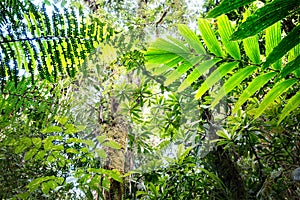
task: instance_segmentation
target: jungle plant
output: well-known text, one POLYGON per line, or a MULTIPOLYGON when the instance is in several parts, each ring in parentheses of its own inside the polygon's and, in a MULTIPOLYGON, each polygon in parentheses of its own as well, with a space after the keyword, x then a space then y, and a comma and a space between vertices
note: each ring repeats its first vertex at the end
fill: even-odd
MULTIPOLYGON (((228 0, 224 0, 220 5, 208 13, 208 17, 217 17, 216 22, 218 29, 218 35, 211 27, 212 25, 208 19, 199 19, 198 23, 201 34, 200 38, 185 25, 179 25, 178 29, 185 42, 169 37, 166 39, 159 39, 153 43, 146 53, 146 57, 148 61, 148 69, 153 71, 155 75, 163 74, 166 78, 165 85, 169 85, 177 80, 182 81, 177 91, 180 92, 193 84, 197 83, 199 79, 205 79, 202 82, 195 95, 195 99, 199 99, 210 89, 217 86, 220 80, 224 81, 223 85, 211 92, 213 98, 210 104, 210 108, 214 108, 221 102, 223 97, 237 90, 240 94, 238 99, 232 102, 234 106, 232 113, 236 113, 247 101, 253 95, 258 94, 264 91, 263 95, 258 96, 264 99, 258 103, 258 108, 248 110, 253 114, 255 119, 262 115, 268 106, 270 106, 277 98, 281 97, 287 102, 278 118, 278 124, 294 110, 297 110, 300 100, 300 93, 298 84, 300 75, 299 66, 300 55, 299 48, 299 26, 297 26, 281 40, 282 34, 280 20, 290 15, 298 13, 300 4, 299 1, 293 0, 286 1, 280 0, 275 0, 256 10, 252 15, 249 9, 244 14, 244 22, 237 26, 237 31, 233 32, 232 24, 224 14, 254 1, 228 0), (259 37, 265 37, 265 48, 261 51, 259 44, 259 37), (241 83, 248 83, 244 89, 240 87, 241 83), (267 83, 273 89, 269 90, 264 87, 267 83), (257 34, 266 29, 263 35, 257 34), (221 41, 218 40, 219 36, 221 41)), ((248 105, 252 104, 248 101, 248 105)))
POLYGON ((33 82, 38 71, 41 78, 51 81, 57 80, 57 77, 67 74, 72 78, 87 55, 103 41, 107 39, 114 33, 112 29, 106 25, 97 18, 90 16, 86 16, 81 9, 62 9, 55 6, 51 13, 44 3, 41 8, 27 0, 21 1, 6 1, 1 1, 0 5, 4 14, 0 19, 0 27, 1 31, 0 40, 0 79, 2 89, 7 80, 12 80, 17 84, 19 77, 24 74, 31 77, 33 82))

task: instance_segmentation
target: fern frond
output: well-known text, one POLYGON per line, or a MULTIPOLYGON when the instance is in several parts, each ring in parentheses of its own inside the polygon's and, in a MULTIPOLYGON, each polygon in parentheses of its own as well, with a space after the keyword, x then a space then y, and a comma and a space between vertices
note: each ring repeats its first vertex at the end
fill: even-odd
POLYGON ((33 81, 38 72, 43 79, 52 81, 56 80, 58 76, 62 76, 67 75, 73 77, 78 69, 79 66, 94 48, 102 41, 112 36, 113 30, 99 20, 91 16, 86 16, 72 8, 71 12, 65 9, 62 13, 58 8, 54 7, 51 18, 47 15, 45 4, 40 8, 27 1, 22 1, 17 4, 16 11, 3 19, 9 22, 3 27, 7 30, 1 32, 0 49, 0 53, 3 58, 1 60, 1 78, 0 76, 1 85, 4 85, 7 80, 14 80, 16 84, 24 70, 26 76, 30 75, 33 81), (13 20, 16 15, 21 17, 17 24, 13 20), (108 30, 105 33, 104 29, 108 30))

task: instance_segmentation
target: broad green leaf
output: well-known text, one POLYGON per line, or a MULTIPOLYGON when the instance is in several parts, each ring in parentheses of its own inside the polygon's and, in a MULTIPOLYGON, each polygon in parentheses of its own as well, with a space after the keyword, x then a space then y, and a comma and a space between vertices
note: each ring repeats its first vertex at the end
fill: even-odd
POLYGON ((73 143, 71 142, 78 143, 83 143, 83 140, 79 138, 70 138, 68 139, 67 139, 66 143, 73 143))
POLYGON ((32 138, 32 142, 33 144, 36 148, 40 148, 42 144, 42 142, 41 138, 32 138))
POLYGON ((182 57, 178 56, 179 57, 175 57, 177 58, 169 62, 165 63, 161 66, 156 68, 153 73, 153 75, 159 75, 165 72, 171 68, 172 68, 176 67, 179 63, 184 62, 184 59, 182 57))
POLYGON ((49 188, 55 190, 56 189, 58 185, 56 179, 55 181, 56 177, 55 176, 55 179, 50 180, 45 183, 47 183, 49 188))
POLYGON ((264 30, 278 21, 284 18, 289 15, 293 12, 293 10, 298 8, 300 4, 300 0, 274 0, 256 11, 255 13, 248 17, 246 21, 240 25, 238 26, 238 30, 232 35, 232 39, 235 40, 243 39, 248 37, 253 36, 264 30))
POLYGON ((217 68, 214 72, 212 72, 202 85, 200 87, 197 92, 195 96, 195 99, 199 99, 204 93, 216 83, 225 75, 229 72, 233 70, 239 63, 237 62, 229 62, 231 63, 227 63, 223 64, 217 68))
MULTIPOLYGON (((295 59, 300 56, 300 44, 296 45, 293 49, 289 51, 288 59, 289 63, 290 61, 295 59)), ((295 70, 294 73, 297 78, 300 78, 300 67, 297 67, 299 68, 295 70)))
POLYGON ((55 116, 54 119, 58 122, 63 125, 65 125, 68 120, 68 118, 67 117, 55 116))
POLYGON ((275 85, 266 95, 263 100, 260 104, 258 108, 256 110, 256 114, 254 115, 254 119, 258 118, 271 103, 284 92, 288 89, 294 84, 299 81, 296 79, 287 79, 289 80, 285 80, 275 85))
POLYGON ((279 117, 278 124, 279 125, 282 120, 292 112, 292 111, 297 109, 300 104, 300 91, 299 91, 290 99, 289 99, 287 103, 281 113, 279 117))
POLYGON ((61 127, 57 126, 51 126, 47 127, 47 128, 42 130, 42 133, 46 134, 44 133, 62 132, 63 131, 61 127))
POLYGON ((240 108, 254 93, 265 85, 271 78, 275 76, 276 72, 271 72, 269 73, 263 74, 254 79, 249 85, 243 92, 240 96, 238 100, 235 104, 234 108, 232 112, 233 114, 237 112, 240 108))
POLYGON ((290 62, 295 59, 300 55, 300 44, 297 45, 292 49, 288 52, 288 62, 290 62))
POLYGON ((46 152, 42 150, 41 150, 36 154, 34 159, 38 161, 38 160, 42 160, 45 156, 46 154, 46 152))
POLYGON ((43 182, 41 187, 42 191, 44 194, 48 194, 50 190, 50 188, 49 184, 46 183, 48 182, 43 182))
POLYGON ((300 54, 297 58, 289 62, 288 63, 281 71, 279 75, 279 78, 284 78, 291 73, 297 70, 299 70, 300 62, 300 54))
POLYGON ((147 70, 149 70, 153 68, 153 66, 157 66, 157 64, 160 64, 169 62, 179 57, 178 55, 168 51, 165 51, 158 49, 150 47, 145 54, 145 57, 147 61, 147 65, 148 63, 152 64, 149 66, 147 66, 147 70))
POLYGON ((117 142, 113 141, 107 141, 103 143, 102 142, 102 146, 111 147, 109 148, 117 149, 121 149, 121 147, 117 142))
MULTIPOLYGON (((160 50, 165 51, 179 55, 185 57, 185 56, 190 54, 190 52, 188 48, 186 47, 183 48, 182 46, 179 46, 173 42, 169 40, 159 38, 153 43, 149 49, 150 49, 150 53, 152 48, 160 50)), ((184 44, 182 45, 184 46, 184 44)))
POLYGON ((223 14, 225 14, 236 9, 245 5, 247 5, 251 3, 256 0, 225 0, 221 1, 220 5, 216 7, 208 13, 208 17, 210 18, 214 18, 219 16, 223 14))
POLYGON ((25 138, 21 138, 18 145, 16 147, 14 151, 16 154, 19 154, 23 152, 29 147, 32 145, 31 139, 27 137, 23 137, 25 138))
POLYGON ((232 28, 231 23, 226 15, 223 15, 217 18, 218 22, 218 28, 222 43, 223 43, 226 50, 234 59, 239 60, 241 59, 240 51, 239 47, 238 42, 234 41, 230 41, 230 36, 231 36, 233 32, 232 28))
POLYGON ((50 155, 49 157, 48 155, 47 161, 51 163, 55 162, 56 160, 57 159, 53 157, 55 156, 50 155))
POLYGON ((95 145, 93 140, 83 140, 83 143, 91 147, 94 147, 95 145))
POLYGON ((252 36, 254 37, 250 37, 243 40, 243 43, 246 55, 248 56, 250 60, 256 64, 259 64, 260 62, 260 53, 258 41, 258 36, 252 36))
MULTIPOLYGON (((273 48, 277 46, 281 40, 281 24, 282 23, 278 22, 266 29, 265 39, 266 45, 266 56, 268 56, 271 52, 273 49, 273 48)), ((282 61, 280 58, 274 65, 273 63, 273 68, 279 70, 281 69, 282 61)))
POLYGON ((193 50, 195 50, 196 53, 201 54, 205 54, 206 52, 200 40, 196 34, 191 30, 190 30, 188 26, 183 24, 179 24, 178 27, 178 29, 180 33, 184 38, 193 50))
POLYGON ((104 142, 104 141, 107 137, 104 135, 100 135, 102 136, 98 136, 96 137, 100 144, 104 142))
POLYGON ((198 57, 191 58, 190 60, 186 60, 181 64, 173 71, 167 76, 167 78, 164 83, 166 87, 172 83, 177 80, 186 72, 192 67, 202 60, 202 57, 200 56, 196 56, 198 57))
POLYGON ((195 81, 205 72, 213 66, 220 61, 222 60, 220 59, 216 58, 214 59, 210 59, 212 60, 205 61, 198 66, 193 70, 191 74, 188 75, 188 76, 182 83, 178 89, 178 92, 180 92, 184 90, 184 89, 188 87, 195 81))
POLYGON ((255 66, 251 66, 244 68, 233 74, 235 75, 231 76, 219 90, 217 95, 214 100, 211 104, 211 107, 215 107, 223 97, 231 91, 237 86, 241 84, 241 82, 249 76, 257 67, 255 66))
MULTIPOLYGON (((266 61, 264 64, 264 68, 268 67, 268 66, 284 56, 284 55, 294 47, 299 44, 300 38, 300 25, 299 25, 293 29, 288 35, 281 40, 281 41, 273 50, 268 56, 266 59, 266 61)), ((300 0, 299 3, 300 5, 300 0)))
POLYGON ((97 149, 95 150, 98 156, 103 159, 107 157, 107 156, 106 152, 102 149, 97 149))
POLYGON ((36 156, 36 154, 38 151, 38 149, 34 148, 30 149, 29 151, 25 153, 24 160, 27 161, 31 159, 35 154, 36 156))
POLYGON ((41 183, 49 180, 57 178, 54 176, 45 176, 47 177, 43 177, 37 178, 31 181, 26 187, 29 188, 29 191, 33 191, 37 189, 41 184, 41 183))
POLYGON ((68 148, 67 150, 66 148, 66 153, 77 154, 78 154, 78 151, 76 149, 72 148, 68 148))
POLYGON ((55 182, 60 185, 63 184, 63 183, 65 179, 62 177, 57 177, 53 180, 57 181, 55 182))
POLYGON ((201 19, 201 17, 198 21, 198 26, 201 33, 203 39, 208 49, 217 56, 223 56, 223 54, 219 43, 214 32, 211 28, 211 24, 205 19, 201 19))

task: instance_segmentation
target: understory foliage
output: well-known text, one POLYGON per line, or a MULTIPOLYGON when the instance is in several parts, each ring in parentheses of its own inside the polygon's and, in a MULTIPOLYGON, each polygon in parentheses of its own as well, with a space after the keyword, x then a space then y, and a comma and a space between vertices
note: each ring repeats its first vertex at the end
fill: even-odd
POLYGON ((0 79, 1 83, 0 110, 0 199, 225 199, 297 199, 300 195, 300 185, 290 177, 300 162, 299 104, 300 100, 299 82, 300 74, 299 14, 300 4, 297 0, 278 0, 268 1, 240 0, 206 1, 207 10, 212 9, 198 20, 198 29, 194 31, 183 23, 190 23, 195 17, 188 14, 190 4, 169 0, 162 2, 140 0, 136 1, 85 1, 94 14, 88 15, 81 4, 74 0, 72 5, 63 0, 60 7, 46 0, 39 7, 28 1, 4 0, 0 4, 3 14, 0 18, 0 79), (173 27, 178 24, 178 34, 172 31, 172 36, 163 36, 151 44, 147 43, 149 29, 158 37, 165 34, 165 27, 173 27), (124 30, 116 32, 114 26, 124 30))

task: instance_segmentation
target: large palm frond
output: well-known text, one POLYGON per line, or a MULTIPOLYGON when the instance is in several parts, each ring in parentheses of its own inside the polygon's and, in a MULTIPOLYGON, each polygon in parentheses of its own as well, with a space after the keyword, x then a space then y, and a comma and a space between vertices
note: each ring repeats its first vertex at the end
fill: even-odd
POLYGON ((163 74, 166 78, 165 85, 169 85, 176 80, 182 80, 181 84, 178 89, 179 92, 198 81, 199 78, 207 76, 196 92, 195 98, 199 99, 211 88, 218 85, 220 80, 224 80, 224 84, 220 86, 213 96, 214 98, 210 105, 213 109, 221 100, 225 96, 240 86, 242 82, 246 82, 246 87, 239 96, 238 100, 234 104, 233 113, 236 113, 247 100, 255 94, 263 91, 264 96, 254 113, 254 118, 261 116, 267 108, 279 97, 285 97, 284 101, 287 101, 278 119, 278 124, 294 110, 298 108, 300 101, 299 80, 300 76, 299 63, 300 59, 299 42, 299 26, 295 28, 286 37, 281 40, 282 33, 279 20, 299 10, 300 2, 295 0, 275 0, 261 8, 251 15, 247 12, 245 13, 246 21, 239 26, 237 31, 233 32, 232 25, 227 16, 222 14, 230 11, 253 1, 245 1, 235 0, 236 5, 230 0, 224 0, 221 4, 208 14, 213 17, 219 16, 217 19, 218 35, 216 35, 209 20, 205 19, 199 19, 198 23, 201 34, 200 38, 185 25, 179 25, 179 32, 186 41, 180 41, 173 38, 163 39, 159 39, 153 43, 146 53, 148 64, 148 69, 153 70, 154 74, 163 74), (265 54, 260 51, 257 33, 265 29, 264 33, 265 41, 265 54), (287 54, 288 63, 284 64, 282 57, 287 54), (279 14, 275 16, 273 12, 275 6, 279 14), (260 20, 264 20, 264 25, 255 23, 260 20), (268 18, 269 14, 274 17, 268 18), (237 38, 239 41, 232 41, 237 38), (240 42, 244 45, 239 45, 240 42))

